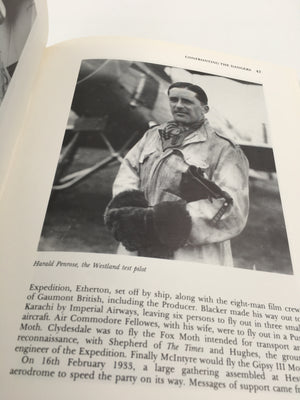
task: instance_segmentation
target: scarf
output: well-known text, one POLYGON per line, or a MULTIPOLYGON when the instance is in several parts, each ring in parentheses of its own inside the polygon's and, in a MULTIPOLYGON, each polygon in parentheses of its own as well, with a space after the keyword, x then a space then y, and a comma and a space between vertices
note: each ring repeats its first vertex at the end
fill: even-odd
POLYGON ((174 121, 171 121, 167 123, 164 129, 159 129, 159 132, 162 144, 163 151, 170 148, 180 147, 186 137, 201 127, 203 123, 203 120, 190 125, 186 126, 181 125, 174 121))

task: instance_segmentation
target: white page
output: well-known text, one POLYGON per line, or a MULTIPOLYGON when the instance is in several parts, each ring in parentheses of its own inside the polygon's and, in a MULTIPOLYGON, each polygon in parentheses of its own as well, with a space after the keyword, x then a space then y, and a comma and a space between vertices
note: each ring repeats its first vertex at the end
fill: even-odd
POLYGON ((248 3, 232 0, 224 2, 217 0, 212 0, 208 3, 203 0, 188 0, 183 4, 178 0, 165 0, 163 4, 158 0, 154 0, 150 3, 146 0, 117 0, 113 9, 109 0, 104 1, 90 0, 83 2, 79 0, 66 0, 62 3, 58 0, 51 0, 48 5, 49 11, 49 32, 48 45, 52 45, 64 40, 85 36, 125 36, 168 41, 181 44, 197 46, 238 56, 251 58, 266 62, 274 63, 295 69, 300 73, 300 55, 294 50, 298 45, 300 34, 299 22, 300 14, 299 2, 295 0, 289 0, 284 2, 273 0, 271 6, 269 0, 254 0, 248 3), (180 29, 183 22, 183 12, 185 29, 180 29), (69 12, 72 8, 76 9, 76 13, 69 12))
MULTIPOLYGON (((29 283, 67 285, 84 285, 115 289, 133 290, 137 288, 153 292, 202 296, 221 297, 233 302, 232 307, 240 300, 260 304, 299 307, 299 253, 297 246, 299 211, 297 207, 299 190, 295 182, 296 177, 294 167, 297 163, 299 140, 295 134, 299 126, 297 111, 299 104, 299 94, 294 75, 270 66, 264 66, 194 49, 155 42, 129 41, 118 39, 99 39, 95 38, 66 43, 47 50, 42 70, 39 75, 34 100, 16 154, 17 161, 9 176, 10 184, 4 194, 1 212, 1 272, 2 276, 1 295, 2 312, 6 322, 3 328, 1 348, 2 360, 1 367, 2 391, 5 398, 27 397, 33 399, 41 397, 62 399, 67 396, 75 399, 87 395, 91 398, 98 398, 100 394, 109 398, 124 396, 152 398, 153 396, 198 398, 203 390, 187 383, 183 388, 174 388, 166 384, 145 384, 141 380, 134 384, 102 382, 93 378, 73 382, 69 374, 77 368, 66 367, 66 355, 61 358, 60 364, 52 367, 54 371, 61 369, 67 371, 67 378, 42 378, 9 375, 9 369, 28 368, 27 361, 22 361, 19 353, 14 351, 26 300, 30 294, 29 283), (263 83, 265 99, 272 139, 283 207, 293 265, 292 275, 200 264, 196 263, 103 254, 80 252, 36 252, 40 237, 64 132, 68 118, 79 68, 82 59, 104 59, 135 60, 209 72, 237 79, 263 83), (35 260, 47 262, 84 263, 119 264, 128 266, 129 270, 71 268, 33 267, 35 260), (288 136, 283 137, 283 132, 290 132, 288 136), (139 269, 132 274, 134 267, 139 269)), ((269 376, 265 382, 271 389, 255 393, 244 390, 221 389, 215 390, 203 389, 206 398, 273 399, 277 394, 280 399, 299 398, 293 381, 293 392, 276 394, 269 376)), ((41 359, 33 362, 35 369, 40 365, 41 359)), ((148 374, 154 379, 154 370, 148 374)), ((250 320, 254 323, 255 317, 251 315, 250 320)), ((198 315, 206 315, 204 311, 198 315)), ((180 366, 176 373, 180 374, 180 366)))

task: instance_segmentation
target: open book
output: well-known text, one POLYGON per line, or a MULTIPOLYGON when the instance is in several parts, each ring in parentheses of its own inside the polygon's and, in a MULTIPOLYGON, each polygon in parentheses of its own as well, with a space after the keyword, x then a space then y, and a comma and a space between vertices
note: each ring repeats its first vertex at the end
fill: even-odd
POLYGON ((1 399, 39 399, 124 398, 298 399, 300 394, 300 355, 299 206, 298 167, 300 93, 295 73, 274 66, 190 47, 135 39, 113 38, 85 38, 62 43, 46 49, 47 20, 44 2, 35 0, 0 1, 1 43, 0 169, 1 339, 1 399), (18 51, 13 56, 8 42, 18 51))

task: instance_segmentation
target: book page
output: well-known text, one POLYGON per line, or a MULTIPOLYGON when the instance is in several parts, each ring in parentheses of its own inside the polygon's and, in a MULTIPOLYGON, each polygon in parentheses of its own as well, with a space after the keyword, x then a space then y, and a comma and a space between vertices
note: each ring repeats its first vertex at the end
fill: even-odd
POLYGON ((46 44, 48 28, 46 4, 45 1, 37 0, 0 0, 0 47, 0 136, 1 146, 0 160, 0 178, 1 186, 3 186, 6 174, 9 166, 16 141, 21 128, 24 116, 30 100, 32 86, 39 67, 43 51, 46 44))
MULTIPOLYGON (((299 140, 295 133, 299 128, 299 90, 294 73, 270 66, 197 49, 150 41, 93 38, 73 41, 47 49, 27 120, 16 151, 18 162, 10 172, 1 207, 1 313, 5 322, 3 329, 1 372, 3 398, 74 398, 103 396, 114 399, 124 396, 133 398, 174 397, 222 399, 297 399, 300 391, 299 314, 299 253, 297 246, 299 211, 297 206, 299 190, 295 182, 299 140), (175 198, 183 196, 192 225, 175 215, 172 222, 166 216, 156 233, 160 240, 169 245, 168 239, 187 234, 184 244, 171 247, 138 247, 137 253, 132 243, 139 242, 150 233, 150 227, 140 234, 141 223, 130 229, 116 232, 104 226, 105 209, 113 196, 136 187, 136 178, 158 150, 149 139, 160 136, 162 160, 137 182, 142 189, 144 180, 163 166, 174 168, 173 155, 186 178, 181 153, 188 165, 197 167, 198 178, 212 189, 209 196, 192 189, 189 199, 183 186, 175 193, 174 176, 170 173, 163 178, 163 190, 175 198), (184 136, 181 144, 171 142, 166 128, 193 115, 202 120, 195 130, 175 133, 184 136), (216 150, 198 156, 186 151, 196 143, 206 146, 211 137, 223 146, 218 156, 219 164, 211 158, 216 150), (195 101, 190 89, 169 86, 180 81, 202 87, 201 102, 195 101), (227 221, 238 203, 244 227, 235 230, 227 221), (134 173, 118 178, 128 164, 134 173), (184 101, 186 105, 179 110, 171 104, 184 101), (169 223, 174 230, 161 237, 169 223), (228 152, 232 161, 229 168, 225 156, 228 152), (235 186, 239 181, 243 189, 239 194, 235 186), (187 143, 197 131, 197 140, 187 143), (206 211, 207 217, 197 217, 206 211)), ((157 211, 155 200, 147 206, 139 207, 139 215, 144 215, 142 208, 157 211)), ((153 193, 145 185, 148 200, 153 193)))

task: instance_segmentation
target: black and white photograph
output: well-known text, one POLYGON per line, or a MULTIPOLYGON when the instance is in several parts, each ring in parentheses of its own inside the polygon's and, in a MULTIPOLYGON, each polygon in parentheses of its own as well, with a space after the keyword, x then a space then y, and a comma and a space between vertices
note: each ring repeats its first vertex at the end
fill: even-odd
POLYGON ((36 17, 36 6, 34 0, 0 0, 0 105, 5 95, 21 55, 31 29, 36 17))
POLYGON ((118 254, 176 260, 286 274, 293 273, 272 145, 262 84, 209 73, 144 62, 120 60, 89 59, 82 61, 77 81, 51 193, 38 247, 39 251, 77 252, 118 254))

